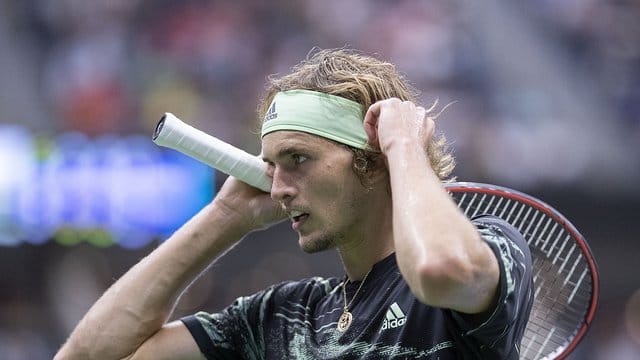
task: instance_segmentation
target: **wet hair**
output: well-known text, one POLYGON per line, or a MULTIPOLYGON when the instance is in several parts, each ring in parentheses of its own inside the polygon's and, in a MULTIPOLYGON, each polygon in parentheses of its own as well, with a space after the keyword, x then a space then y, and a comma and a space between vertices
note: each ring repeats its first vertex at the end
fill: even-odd
MULTIPOLYGON (((343 97, 357 102, 363 106, 364 111, 377 101, 395 97, 404 101, 411 101, 417 104, 418 92, 392 64, 350 49, 313 49, 306 59, 294 66, 290 74, 279 77, 273 75, 268 78, 267 88, 258 106, 258 119, 263 119, 273 98, 277 92, 295 89, 302 89, 321 92, 343 97)), ((433 136, 430 142, 424 145, 432 168, 441 180, 448 180, 455 166, 455 160, 448 148, 445 136, 440 134, 433 136)), ((366 187, 369 175, 384 165, 380 154, 347 146, 353 153, 353 169, 366 187)), ((427 108, 427 116, 437 117, 434 113, 437 102, 427 108)))

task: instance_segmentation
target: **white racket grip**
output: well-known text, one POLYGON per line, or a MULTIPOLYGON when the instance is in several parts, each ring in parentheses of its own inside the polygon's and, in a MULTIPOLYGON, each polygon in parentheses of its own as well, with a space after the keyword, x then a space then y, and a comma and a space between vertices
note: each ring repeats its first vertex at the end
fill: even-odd
POLYGON ((159 121, 153 135, 153 142, 158 145, 170 148, 183 153, 222 172, 232 176, 254 187, 266 192, 270 191, 272 182, 265 172, 265 164, 261 159, 212 136, 185 123, 172 114, 167 112, 159 121))

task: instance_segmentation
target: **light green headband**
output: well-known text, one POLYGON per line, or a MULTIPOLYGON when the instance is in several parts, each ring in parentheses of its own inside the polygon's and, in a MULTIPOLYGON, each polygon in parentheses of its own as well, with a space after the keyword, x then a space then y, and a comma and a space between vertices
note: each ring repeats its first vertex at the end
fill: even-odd
POLYGON ((373 150, 367 143, 367 137, 363 125, 363 107, 358 103, 338 96, 312 91, 298 89, 278 92, 271 103, 263 121, 262 130, 262 137, 272 132, 282 130, 300 131, 316 135, 342 143, 360 149, 373 150))

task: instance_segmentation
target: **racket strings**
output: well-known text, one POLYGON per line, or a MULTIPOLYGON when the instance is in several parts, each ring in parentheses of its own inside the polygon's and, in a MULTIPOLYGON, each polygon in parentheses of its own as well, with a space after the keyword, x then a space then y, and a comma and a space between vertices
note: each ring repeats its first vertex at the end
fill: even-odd
POLYGON ((588 261, 584 257, 571 233, 560 223, 550 215, 524 202, 493 194, 473 192, 460 192, 451 194, 461 210, 470 218, 484 214, 500 217, 516 228, 523 236, 529 245, 533 262, 534 300, 529 321, 521 342, 521 359, 551 359, 565 350, 576 336, 589 309, 593 285, 588 261))

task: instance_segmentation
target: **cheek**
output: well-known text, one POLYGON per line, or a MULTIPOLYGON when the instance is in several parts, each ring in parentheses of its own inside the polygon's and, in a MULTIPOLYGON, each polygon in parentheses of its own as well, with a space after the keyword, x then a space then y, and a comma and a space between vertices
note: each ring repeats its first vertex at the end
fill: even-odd
POLYGON ((323 169, 323 178, 327 180, 318 185, 318 189, 327 196, 339 203, 343 201, 345 197, 349 197, 352 192, 359 190, 357 185, 360 185, 359 180, 351 168, 351 162, 347 163, 345 159, 340 159, 343 161, 327 164, 323 169))
POLYGON ((354 211, 358 211, 358 203, 363 194, 364 189, 357 178, 350 171, 347 175, 342 177, 334 176, 328 181, 319 186, 320 191, 317 195, 324 208, 328 212, 324 215, 330 217, 338 223, 342 218, 350 216, 354 211))
POLYGON ((308 181, 309 189, 313 189, 313 197, 316 205, 320 205, 319 209, 323 212, 322 216, 335 222, 350 212, 354 211, 354 200, 357 196, 364 188, 352 168, 352 157, 350 153, 341 153, 336 155, 332 160, 324 164, 317 173, 309 177, 308 181))

